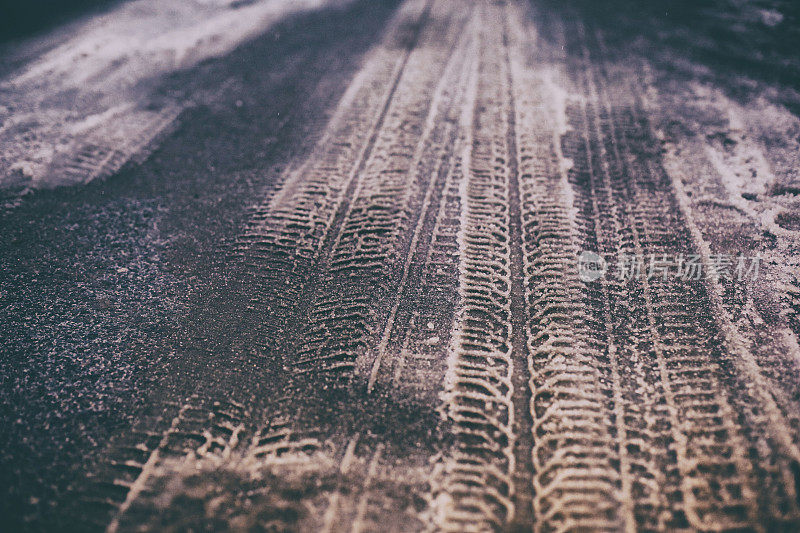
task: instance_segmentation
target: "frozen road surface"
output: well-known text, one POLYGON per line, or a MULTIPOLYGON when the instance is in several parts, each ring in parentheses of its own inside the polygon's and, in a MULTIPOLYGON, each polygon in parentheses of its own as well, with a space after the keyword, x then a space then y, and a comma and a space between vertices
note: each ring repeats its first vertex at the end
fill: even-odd
POLYGON ((0 47, 0 531, 539 531, 799 531, 800 521, 800 9, 791 1, 712 0, 645 7, 631 0, 464 0, 117 1, 0 47))

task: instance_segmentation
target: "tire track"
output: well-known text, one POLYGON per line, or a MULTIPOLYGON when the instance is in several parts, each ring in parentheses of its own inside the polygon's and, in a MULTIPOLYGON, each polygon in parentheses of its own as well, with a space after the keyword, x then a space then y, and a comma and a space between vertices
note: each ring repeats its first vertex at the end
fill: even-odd
MULTIPOLYGON (((800 524, 800 485, 797 430, 800 424, 796 415, 795 402, 784 391, 794 385, 787 380, 778 382, 774 372, 781 369, 781 361, 787 353, 774 352, 763 366, 765 347, 771 350, 776 339, 755 327, 735 321, 732 316, 733 307, 727 299, 728 294, 721 280, 708 278, 704 280, 722 339, 730 356, 731 371, 739 383, 732 386, 732 400, 741 416, 747 420, 749 427, 745 428, 751 441, 756 443, 751 454, 757 457, 754 467, 759 479, 759 518, 771 528, 794 529, 800 524)), ((666 175, 674 190, 680 209, 705 268, 710 268, 713 255, 709 242, 703 235, 689 198, 681 181, 684 172, 675 164, 673 153, 669 149, 665 158, 666 175)), ((763 327, 765 321, 756 319, 763 327)), ((785 342, 791 343, 791 339, 781 339, 785 342)), ((758 318, 758 311, 752 309, 758 318)))
POLYGON ((501 14, 504 71, 508 105, 507 130, 509 193, 509 234, 510 240, 512 348, 514 371, 512 379, 515 428, 514 426, 514 509, 511 528, 518 524, 523 527, 533 521, 533 495, 531 479, 533 468, 533 439, 532 382, 532 370, 530 352, 526 335, 526 326, 530 319, 530 309, 526 300, 528 296, 524 277, 527 262, 524 256, 523 213, 520 175, 522 146, 518 144, 518 102, 521 95, 516 88, 511 58, 508 4, 504 2, 501 14))
MULTIPOLYGON (((625 512, 626 476, 619 474, 615 465, 626 465, 626 458, 617 442, 625 437, 612 422, 619 418, 618 395, 610 402, 609 381, 617 386, 620 380, 615 348, 602 333, 608 333, 592 315, 603 316, 607 326, 611 324, 610 310, 591 308, 598 295, 578 280, 575 265, 580 249, 581 233, 597 217, 582 219, 579 210, 580 201, 568 180, 568 163, 561 151, 561 137, 566 131, 565 105, 552 79, 557 72, 527 70, 525 63, 526 49, 535 45, 525 42, 524 31, 517 27, 511 61, 518 103, 517 124, 525 269, 526 302, 530 316, 525 326, 529 357, 531 401, 528 409, 533 419, 533 444, 530 449, 533 466, 533 526, 538 532, 567 528, 610 530, 630 529, 630 520, 619 517, 625 512), (621 476, 623 496, 617 497, 621 476)), ((525 20, 526 13, 517 11, 509 20, 525 20)))
MULTIPOLYGON (((681 495, 682 511, 671 501, 672 522, 666 522, 669 527, 689 526, 701 529, 756 527, 752 467, 748 460, 743 435, 722 383, 724 372, 715 359, 704 354, 716 353, 711 340, 716 336, 705 296, 684 282, 673 280, 648 279, 645 275, 641 280, 641 299, 647 321, 642 330, 651 340, 642 352, 654 358, 658 386, 665 402, 669 432, 675 452, 676 483, 681 495)), ((594 125, 605 184, 611 202, 618 201, 621 221, 631 229, 627 240, 638 257, 673 257, 680 253, 688 253, 678 236, 684 225, 671 210, 661 207, 675 202, 665 183, 640 162, 651 152, 646 145, 647 137, 636 131, 636 125, 626 119, 627 102, 616 93, 613 107, 605 88, 602 59, 591 62, 584 46, 582 70, 585 74, 584 85, 596 118, 589 119, 594 125)), ((666 487, 672 486, 667 474, 666 487)), ((584 35, 580 27, 576 34, 584 35)), ((668 499, 673 489, 667 489, 668 499)))
MULTIPOLYGON (((602 320, 597 329, 604 335, 595 341, 600 353, 608 353, 609 363, 605 378, 595 380, 612 384, 606 394, 613 397, 614 427, 619 464, 621 503, 628 506, 621 518, 627 530, 643 527, 666 528, 662 514, 667 505, 664 486, 667 481, 661 470, 666 462, 670 423, 657 377, 652 370, 652 356, 642 357, 652 351, 647 341, 647 326, 634 310, 644 308, 641 290, 607 276, 597 282, 600 286, 599 294, 588 294, 588 305, 602 320), (633 477, 638 478, 638 487, 634 487, 633 477)), ((570 103, 567 113, 574 132, 564 140, 564 150, 574 163, 570 176, 580 211, 579 222, 585 229, 584 245, 606 257, 619 257, 624 254, 635 254, 624 211, 624 204, 616 197, 621 194, 621 184, 611 182, 607 157, 603 157, 601 145, 603 132, 597 132, 597 104, 590 98, 581 96, 587 91, 586 62, 579 60, 574 67, 578 74, 577 96, 570 103)))
POLYGON ((512 381, 514 373, 512 327, 511 234, 509 204, 511 188, 508 164, 511 156, 508 137, 511 106, 502 30, 503 7, 482 3, 478 75, 475 86, 475 107, 466 118, 470 126, 461 163, 467 174, 461 184, 462 222, 459 237, 459 290, 461 302, 451 343, 445 382, 444 406, 453 442, 444 459, 440 481, 435 496, 434 520, 437 527, 447 531, 475 531, 502 528, 514 514, 514 390, 512 381))
MULTIPOLYGON (((135 134, 121 141, 109 125, 100 126, 91 131, 80 142, 72 141, 72 148, 65 157, 55 157, 41 176, 53 181, 50 185, 65 184, 69 185, 78 183, 85 184, 97 179, 109 178, 130 162, 140 164, 148 157, 152 150, 175 126, 175 122, 183 109, 180 105, 167 105, 163 110, 156 112, 142 112, 126 118, 127 125, 134 124, 135 134)), ((40 186, 39 180, 33 179, 31 185, 35 187, 40 186)))
POLYGON ((81 497, 82 501, 98 511, 98 517, 110 515, 110 522, 97 521, 94 525, 109 532, 128 529, 137 512, 146 517, 150 511, 150 501, 154 496, 153 482, 166 473, 191 468, 198 461, 225 461, 247 433, 244 423, 248 416, 248 408, 235 402, 206 400, 195 394, 182 403, 170 403, 155 422, 145 417, 133 431, 116 443, 113 456, 96 475, 97 479, 81 497))
MULTIPOLYGON (((394 324, 387 320, 377 350, 384 349, 384 355, 374 360, 372 389, 367 382, 367 395, 388 395, 398 400, 410 398, 422 405, 436 403, 446 366, 441 356, 442 348, 449 343, 455 300, 458 261, 456 236, 458 232, 461 207, 458 190, 463 171, 459 156, 463 142, 461 130, 459 113, 471 106, 472 98, 459 93, 452 101, 464 101, 462 109, 452 106, 446 153, 442 153, 422 203, 427 209, 423 209, 412 239, 395 305, 394 324)), ((430 462, 435 457, 438 446, 429 442, 425 447, 416 442, 413 450, 399 445, 390 438, 379 436, 367 437, 367 444, 361 447, 358 456, 367 457, 379 448, 382 452, 379 461, 362 462, 361 468, 366 470, 366 478, 376 480, 371 491, 340 488, 332 495, 328 507, 325 531, 331 531, 335 522, 341 531, 352 525, 352 530, 380 531, 386 528, 386 516, 392 516, 392 530, 422 529, 425 522, 430 462), (353 509, 347 509, 348 502, 358 500, 353 509), (351 494, 349 498, 342 495, 342 489, 351 494)), ((475 61, 469 61, 468 67, 458 84, 461 90, 470 86, 475 75, 475 61)), ((421 430, 429 433, 434 427, 433 423, 421 430)), ((472 48, 468 56, 475 55, 472 48)), ((467 31, 474 32, 474 25, 467 31)), ((359 440, 359 434, 351 442, 359 440)))
POLYGON ((322 361, 330 361, 369 379, 376 360, 376 354, 364 355, 363 336, 372 330, 370 322, 377 319, 377 323, 393 323, 393 308, 381 310, 372 303, 360 307, 376 295, 391 300, 407 281, 410 262, 419 237, 419 222, 424 222, 425 210, 421 208, 438 180, 423 181, 423 173, 435 172, 441 158, 439 146, 449 138, 449 123, 446 114, 454 95, 445 93, 457 84, 458 63, 462 61, 463 43, 459 44, 456 37, 464 26, 466 17, 436 5, 431 18, 437 22, 426 29, 425 35, 408 68, 407 76, 394 98, 372 155, 365 166, 355 201, 344 216, 343 228, 334 241, 329 263, 318 285, 319 302, 311 303, 311 322, 303 336, 303 343, 296 366, 316 372, 328 366, 322 361), (333 309, 358 304, 357 317, 350 314, 338 319, 333 309), (327 333, 330 328, 338 328, 337 323, 356 330, 333 335, 327 333), (435 33, 442 43, 435 47, 429 44, 435 33), (397 269, 402 272, 397 280, 397 269))
MULTIPOLYGON (((423 277, 430 264, 419 264, 434 251, 436 236, 442 232, 432 230, 439 225, 438 215, 449 208, 443 192, 453 186, 453 148, 456 138, 459 107, 471 68, 467 60, 472 50, 473 23, 463 30, 433 99, 409 172, 411 184, 420 183, 419 191, 410 197, 408 212, 418 212, 419 216, 414 224, 407 224, 395 247, 397 256, 406 258, 393 262, 400 278, 392 290, 392 306, 385 318, 376 322, 381 325, 368 345, 376 347, 361 353, 356 360, 356 374, 366 377, 366 402, 388 396, 387 401, 424 403, 423 397, 435 397, 439 373, 428 363, 425 369, 428 380, 411 383, 392 378, 403 369, 397 366, 395 360, 384 360, 388 351, 404 337, 402 350, 409 350, 415 321, 421 319, 419 304, 426 293, 442 286, 427 284, 423 277), (425 185, 424 174, 429 176, 425 185)), ((395 528, 402 529, 420 529, 418 512, 424 503, 420 495, 425 493, 425 472, 431 452, 429 445, 417 452, 397 445, 396 436, 373 434, 372 423, 351 430, 367 434, 362 437, 358 434, 352 438, 359 441, 353 463, 364 481, 357 491, 347 487, 347 497, 337 492, 332 494, 328 507, 326 525, 336 530, 379 530, 385 527, 380 518, 391 510, 395 528)), ((421 343, 430 355, 436 354, 438 342, 430 342, 432 329, 430 321, 426 326, 427 337, 421 343)), ((442 322, 441 305, 437 309, 437 321, 442 322)), ((362 387, 360 378, 354 385, 358 390, 362 387)))
MULTIPOLYGON (((748 339, 760 326, 742 330, 742 322, 735 322, 730 314, 737 304, 730 302, 731 286, 711 276, 703 276, 703 287, 707 296, 708 306, 725 352, 720 364, 720 386, 724 388, 723 396, 740 419, 739 440, 745 439, 749 447, 749 460, 745 466, 757 480, 757 490, 751 490, 751 515, 754 519, 753 528, 758 529, 794 529, 800 522, 800 501, 797 497, 797 429, 800 425, 793 406, 794 402, 784 395, 785 385, 792 386, 789 379, 776 383, 775 369, 786 363, 782 354, 777 363, 774 356, 766 360, 766 368, 757 342, 748 339)), ((666 183, 675 196, 677 205, 674 210, 680 213, 695 249, 702 259, 706 272, 710 271, 713 255, 708 243, 698 229, 688 198, 679 179, 681 173, 670 160, 668 151, 666 163, 669 173, 647 161, 647 170, 666 183)), ((650 135, 649 125, 643 117, 645 104, 635 98, 643 92, 626 79, 625 89, 633 95, 634 103, 631 107, 629 122, 644 130, 644 135, 650 135)), ((598 50, 606 54, 601 35, 596 36, 598 50)), ((764 327, 765 321, 758 319, 754 322, 764 327)))
MULTIPOLYGON (((450 339, 457 281, 458 253, 457 237, 461 210, 461 204, 458 191, 463 172, 460 159, 456 155, 461 153, 463 141, 460 137, 454 142, 446 178, 441 190, 435 193, 440 195, 438 207, 430 230, 431 238, 426 247, 420 246, 416 253, 419 259, 424 255, 423 263, 420 268, 419 289, 413 294, 404 295, 404 309, 400 309, 398 323, 388 343, 389 349, 396 345, 397 357, 382 366, 376 383, 390 383, 414 394, 423 394, 431 401, 435 401, 441 386, 441 378, 445 370, 441 356, 442 346, 447 346, 450 339)), ((469 106, 468 97, 464 96, 465 106, 469 106)), ((413 282, 407 286, 415 287, 413 282)))
MULTIPOLYGON (((308 284, 314 282, 313 269, 329 250, 349 205, 353 200, 359 176, 374 145, 423 23, 430 8, 430 2, 415 1, 404 4, 389 30, 386 42, 376 51, 348 89, 316 151, 298 168, 292 170, 281 191, 254 216, 250 227, 240 241, 241 259, 253 277, 263 279, 264 292, 253 294, 251 310, 260 309, 284 317, 302 314, 303 292, 308 284), (403 53, 396 54, 396 47, 402 47, 403 53)), ((292 337, 293 328, 286 319, 277 324, 278 331, 266 331, 292 337)), ((262 346, 273 353, 287 350, 287 346, 262 346)))
POLYGON ((367 527, 371 508, 393 501, 392 484, 403 491, 417 483, 413 478, 387 472, 382 463, 408 460, 395 454, 403 447, 392 437, 386 437, 387 452, 376 458, 374 449, 385 446, 370 428, 379 422, 370 419, 372 409, 397 409, 391 397, 363 398, 375 407, 347 404, 344 399, 365 385, 371 393, 370 378, 381 363, 375 352, 365 353, 366 347, 387 345, 400 305, 378 295, 402 294, 407 288, 413 256, 426 253, 420 242, 421 226, 430 225, 435 206, 430 199, 442 189, 454 131, 451 114, 463 81, 469 32, 462 31, 470 13, 456 12, 447 3, 435 3, 431 8, 431 25, 422 29, 421 44, 413 52, 369 158, 361 172, 359 184, 326 259, 320 259, 322 273, 313 285, 318 290, 309 303, 307 323, 299 336, 297 358, 287 362, 292 373, 289 384, 288 405, 301 410, 292 414, 300 420, 294 424, 280 414, 281 427, 266 427, 255 443, 255 453, 266 468, 290 458, 298 463, 313 464, 322 455, 328 465, 347 465, 332 468, 333 476, 390 482, 384 497, 378 489, 371 496, 346 484, 348 495, 344 497, 337 488, 323 493, 314 505, 327 507, 321 526, 338 530, 349 524, 356 528, 367 527), (338 406, 347 413, 341 421, 331 411, 338 406), (376 337, 376 324, 383 324, 383 336, 376 337), (422 179, 430 172, 434 178, 422 179))
MULTIPOLYGON (((266 354, 275 353, 276 346, 270 341, 289 321, 302 287, 335 222, 336 214, 352 198, 357 175, 373 145, 412 50, 418 30, 430 8, 429 2, 408 1, 399 11, 388 28, 385 42, 374 52, 348 89, 317 148, 306 163, 286 178, 284 187, 270 202, 269 207, 258 210, 238 246, 236 255, 247 276, 261 280, 261 290, 252 295, 249 311, 266 313, 268 318, 260 327, 265 341, 259 348, 266 354), (364 116, 373 117, 365 122, 364 116)), ((138 433, 124 436, 119 444, 112 445, 108 470, 103 468, 89 494, 104 487, 116 488, 101 500, 104 507, 117 508, 108 527, 113 532, 134 502, 154 480, 154 475, 181 475, 170 471, 174 464, 164 468, 164 446, 153 446, 152 441, 168 444, 185 455, 200 451, 207 444, 206 431, 214 431, 214 425, 205 425, 215 414, 212 400, 203 400, 198 407, 199 398, 214 398, 213 387, 215 379, 200 383, 193 400, 182 404, 171 424, 156 423, 154 429, 145 429, 141 442, 131 443, 138 433), (140 465, 131 463, 125 457, 131 447, 146 454, 140 465), (186 413, 198 409, 204 413, 198 425, 196 418, 184 420, 186 413), (185 438, 181 445, 172 442, 177 433, 185 438), (197 427, 179 432, 175 429, 187 424, 197 427), (125 472, 121 475, 119 464, 125 472)), ((146 427, 153 422, 146 419, 141 424, 146 427)))

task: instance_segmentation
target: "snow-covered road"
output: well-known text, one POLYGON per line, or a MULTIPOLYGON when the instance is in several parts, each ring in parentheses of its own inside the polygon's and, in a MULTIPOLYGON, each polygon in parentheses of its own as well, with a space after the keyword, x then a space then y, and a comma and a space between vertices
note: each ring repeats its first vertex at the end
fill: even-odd
POLYGON ((0 81, 0 188, 12 187, 20 190, 82 183, 112 174, 134 155, 141 156, 153 139, 165 130, 185 107, 201 100, 207 95, 158 92, 165 78, 174 72, 190 68, 208 58, 222 56, 287 16, 339 2, 320 0, 185 0, 170 2, 159 0, 135 0, 117 6, 107 13, 78 25, 70 38, 45 54, 20 67, 0 81))

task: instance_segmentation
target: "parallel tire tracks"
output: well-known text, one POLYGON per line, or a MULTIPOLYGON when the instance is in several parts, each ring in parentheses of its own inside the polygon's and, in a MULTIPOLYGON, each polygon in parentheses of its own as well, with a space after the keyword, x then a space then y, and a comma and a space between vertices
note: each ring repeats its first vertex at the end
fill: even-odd
POLYGON ((426 530, 459 531, 769 530, 798 524, 798 433, 796 403, 753 356, 745 336, 726 314, 720 288, 711 283, 645 276, 621 280, 613 270, 597 281, 581 281, 575 264, 584 249, 608 258, 710 255, 675 178, 666 171, 635 85, 621 87, 600 38, 573 16, 550 29, 561 41, 557 46, 534 35, 532 10, 518 1, 406 1, 346 93, 317 145, 284 173, 281 189, 258 207, 232 254, 247 316, 255 323, 259 369, 226 368, 239 360, 215 361, 188 399, 180 398, 115 441, 89 501, 105 510, 107 531, 152 525, 165 500, 182 491, 205 504, 204 511, 234 528, 339 531, 426 530), (212 382, 224 375, 226 384, 248 383, 249 403, 236 393, 225 400, 212 382))

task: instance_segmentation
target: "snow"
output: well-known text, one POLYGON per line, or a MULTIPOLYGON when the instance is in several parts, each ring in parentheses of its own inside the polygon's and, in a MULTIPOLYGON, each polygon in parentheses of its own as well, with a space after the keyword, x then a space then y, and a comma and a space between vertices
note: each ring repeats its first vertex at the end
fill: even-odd
POLYGON ((226 55, 243 42, 260 34, 289 14, 320 7, 331 0, 264 0, 245 3, 232 0, 137 0, 120 5, 112 11, 79 24, 73 36, 53 49, 30 61, 0 81, 0 188, 25 181, 28 187, 45 187, 85 181, 95 175, 90 172, 85 177, 59 175, 53 160, 67 161, 88 143, 131 156, 166 127, 187 103, 178 101, 164 102, 163 96, 156 102, 152 95, 160 79, 173 72, 191 67, 206 59, 226 55))

